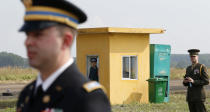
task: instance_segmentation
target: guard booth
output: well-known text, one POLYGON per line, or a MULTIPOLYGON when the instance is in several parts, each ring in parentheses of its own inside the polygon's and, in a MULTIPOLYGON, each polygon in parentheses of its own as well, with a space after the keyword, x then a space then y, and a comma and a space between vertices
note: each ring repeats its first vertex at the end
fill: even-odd
POLYGON ((150 78, 161 78, 166 80, 168 81, 164 84, 166 84, 166 88, 164 89, 167 89, 163 91, 165 91, 165 95, 164 102, 168 102, 169 100, 169 93, 170 87, 169 89, 170 85, 169 87, 170 79, 170 61, 171 49, 170 45, 154 44, 150 44, 150 78))
POLYGON ((149 38, 150 34, 156 34, 165 32, 161 29, 150 29, 128 28, 117 28, 107 27, 105 28, 87 28, 79 29, 76 46, 77 48, 77 64, 81 72, 87 76, 88 76, 88 70, 90 66, 89 63, 89 59, 92 57, 96 57, 98 60, 97 64, 98 68, 99 78, 99 82, 105 87, 107 95, 111 102, 111 104, 119 104, 135 102, 148 103, 148 82, 146 81, 150 76, 150 49, 149 38))

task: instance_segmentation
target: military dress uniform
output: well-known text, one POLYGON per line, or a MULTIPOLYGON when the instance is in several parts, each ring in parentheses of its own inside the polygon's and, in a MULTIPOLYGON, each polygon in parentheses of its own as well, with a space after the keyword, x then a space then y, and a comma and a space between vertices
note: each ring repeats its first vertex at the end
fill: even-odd
POLYGON ((109 101, 103 90, 103 88, 99 83, 94 81, 90 81, 81 74, 78 70, 75 63, 73 63, 73 64, 67 67, 55 80, 49 87, 46 91, 43 91, 41 86, 37 87, 36 88, 37 80, 34 81, 25 87, 21 93, 17 104, 17 112, 111 112, 111 109, 109 101))
POLYGON ((98 81, 98 70, 97 65, 96 67, 92 67, 90 68, 89 79, 91 80, 98 81))
MULTIPOLYGON (((91 66, 90 68, 89 77, 90 80, 99 81, 98 78, 98 68, 96 65, 95 67, 91 66)), ((97 59, 95 58, 91 58, 90 62, 91 60, 91 64, 93 62, 97 62, 97 59)))
POLYGON ((194 83, 184 83, 183 82, 184 86, 188 86, 187 93, 187 95, 186 100, 187 100, 190 111, 191 112, 206 112, 205 106, 204 104, 206 97, 205 91, 204 89, 204 85, 208 85, 209 83, 209 79, 207 69, 204 64, 196 63, 198 64, 188 66, 186 70, 186 75, 183 77, 191 77, 194 81, 194 83))
MULTIPOLYGON (((40 81, 40 74, 37 79, 25 87, 21 92, 18 99, 17 104, 17 112, 110 112, 111 108, 110 103, 106 95, 103 90, 103 87, 98 82, 89 80, 81 74, 77 68, 76 64, 72 62, 72 58, 47 78, 44 82, 40 81)), ((26 33, 31 31, 38 30, 42 30, 46 28, 60 24, 67 26, 73 29, 77 29, 77 25, 84 22, 87 18, 85 13, 77 7, 69 2, 65 0, 22 0, 23 3, 26 9, 26 12, 24 18, 24 24, 19 31, 27 32, 26 33)))

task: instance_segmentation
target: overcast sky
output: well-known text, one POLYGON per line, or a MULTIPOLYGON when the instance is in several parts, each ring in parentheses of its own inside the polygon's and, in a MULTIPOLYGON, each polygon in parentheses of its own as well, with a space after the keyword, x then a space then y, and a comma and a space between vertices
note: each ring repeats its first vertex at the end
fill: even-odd
MULTIPOLYGON (((188 49, 193 48, 197 48, 201 50, 201 53, 210 53, 209 47, 210 43, 209 39, 210 37, 210 0, 68 0, 80 7, 87 13, 88 17, 88 21, 79 27, 115 27, 138 28, 161 28, 167 31, 163 34, 152 34, 150 40, 151 44, 167 44, 171 45, 172 53, 181 54, 186 54, 188 49)), ((1 14, 0 23, 0 52, 4 51, 14 53, 21 56, 26 57, 25 48, 23 44, 25 37, 24 33, 19 33, 18 30, 23 23, 24 9, 23 5, 21 4, 20 0, 4 0, 0 5, 0 16, 1 14)), ((72 49, 72 55, 75 56, 76 54, 76 50, 75 45, 72 49)))

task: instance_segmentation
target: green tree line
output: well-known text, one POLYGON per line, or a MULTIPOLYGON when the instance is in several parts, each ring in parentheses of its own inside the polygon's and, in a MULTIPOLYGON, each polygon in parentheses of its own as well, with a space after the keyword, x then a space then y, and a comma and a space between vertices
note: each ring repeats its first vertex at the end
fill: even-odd
POLYGON ((2 52, 0 52, 0 67, 10 66, 15 67, 28 67, 28 64, 27 59, 12 53, 2 52))
MULTIPOLYGON (((27 59, 12 53, 4 52, 0 52, 0 67, 10 66, 15 67, 29 67, 27 59)), ((191 64, 189 55, 187 54, 171 54, 170 61, 170 63, 171 67, 176 68, 185 68, 189 65, 191 64)), ((206 66, 210 68, 210 54, 200 54, 199 57, 199 62, 206 65, 206 66)), ((76 61, 76 58, 75 59, 76 61)))
MULTIPOLYGON (((171 54, 171 67, 178 68, 185 68, 189 65, 191 64, 190 58, 188 54, 171 54)), ((199 57, 199 63, 203 64, 209 68, 210 68, 210 54, 200 54, 199 57)))

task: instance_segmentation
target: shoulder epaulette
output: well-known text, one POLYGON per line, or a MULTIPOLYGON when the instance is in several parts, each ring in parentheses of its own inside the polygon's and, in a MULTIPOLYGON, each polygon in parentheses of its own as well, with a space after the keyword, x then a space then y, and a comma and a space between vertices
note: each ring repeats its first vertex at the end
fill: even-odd
POLYGON ((204 65, 202 63, 200 66, 200 75, 201 77, 201 72, 202 68, 204 65))
POLYGON ((88 93, 93 91, 97 89, 103 89, 104 87, 97 82, 95 81, 90 81, 92 82, 88 82, 83 85, 83 87, 88 93))

